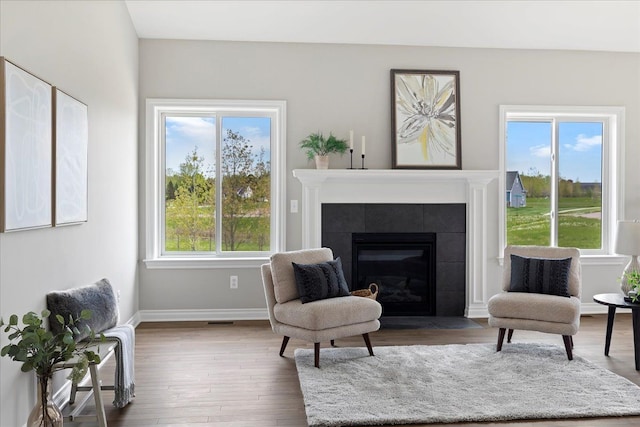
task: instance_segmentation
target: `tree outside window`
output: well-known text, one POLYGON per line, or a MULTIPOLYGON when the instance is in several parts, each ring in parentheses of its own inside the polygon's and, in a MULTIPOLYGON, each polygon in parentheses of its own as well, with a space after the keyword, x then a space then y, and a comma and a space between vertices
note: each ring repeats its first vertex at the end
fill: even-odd
POLYGON ((166 168, 165 181, 164 252, 261 252, 270 250, 271 198, 270 144, 271 122, 270 117, 181 116, 165 116, 165 150, 166 168), (178 165, 174 162, 184 150, 188 150, 178 165), (219 134, 224 135, 220 141, 216 138, 219 134))

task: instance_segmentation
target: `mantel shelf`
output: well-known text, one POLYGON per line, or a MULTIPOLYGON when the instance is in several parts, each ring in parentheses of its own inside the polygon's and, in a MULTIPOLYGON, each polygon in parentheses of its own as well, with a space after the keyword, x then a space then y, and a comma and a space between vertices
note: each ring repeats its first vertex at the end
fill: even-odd
POLYGON ((452 182, 458 181, 469 182, 476 182, 485 184, 498 177, 499 171, 495 170, 421 170, 377 169, 328 169, 324 170, 312 169, 295 169, 292 174, 303 184, 319 183, 327 181, 338 180, 363 181, 374 183, 377 181, 388 183, 391 181, 397 182, 418 181, 429 181, 452 182))

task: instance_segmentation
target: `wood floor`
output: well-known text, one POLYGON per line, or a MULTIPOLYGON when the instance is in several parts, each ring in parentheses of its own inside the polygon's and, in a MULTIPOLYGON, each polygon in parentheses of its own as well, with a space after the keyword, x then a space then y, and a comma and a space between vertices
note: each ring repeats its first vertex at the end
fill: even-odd
MULTIPOLYGON (((106 392, 108 427, 155 426, 235 427, 240 426, 307 426, 303 402, 292 353, 296 347, 314 348, 311 344, 292 339, 283 357, 277 356, 282 339, 272 333, 267 321, 254 321, 229 324, 213 324, 201 323, 141 324, 136 331, 136 399, 121 411, 111 406, 113 392, 106 392)), ((640 385, 640 373, 634 369, 633 339, 630 314, 620 313, 616 319, 609 358, 603 354, 606 319, 605 315, 583 316, 580 331, 575 337, 574 355, 583 357, 640 385)), ((488 327, 485 320, 478 320, 484 328, 452 330, 381 330, 371 334, 372 344, 378 346, 422 344, 426 345, 460 343, 495 343, 498 331, 488 327)), ((517 426, 521 427, 574 426, 640 426, 640 417, 610 418, 567 420, 545 420, 535 422, 436 424, 440 426, 517 426)), ((513 341, 537 341, 562 345, 562 337, 516 330, 513 341)), ((336 340, 336 346, 363 346, 362 337, 336 340)), ((101 375, 105 382, 111 382, 112 368, 108 362, 101 375)), ((72 424, 81 427, 96 426, 90 423, 72 424)))

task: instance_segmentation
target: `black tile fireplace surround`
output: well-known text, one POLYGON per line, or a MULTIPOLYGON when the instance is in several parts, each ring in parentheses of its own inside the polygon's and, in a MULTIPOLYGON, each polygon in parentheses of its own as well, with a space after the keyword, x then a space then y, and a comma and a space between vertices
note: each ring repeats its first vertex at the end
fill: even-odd
MULTIPOLYGON (((321 204, 322 224, 322 246, 332 248, 335 257, 341 257, 345 276, 352 287, 352 233, 433 233, 436 241, 435 284, 435 316, 463 316, 465 307, 465 290, 466 218, 466 204, 364 204, 321 204)), ((403 313, 394 312, 399 316, 403 313)))

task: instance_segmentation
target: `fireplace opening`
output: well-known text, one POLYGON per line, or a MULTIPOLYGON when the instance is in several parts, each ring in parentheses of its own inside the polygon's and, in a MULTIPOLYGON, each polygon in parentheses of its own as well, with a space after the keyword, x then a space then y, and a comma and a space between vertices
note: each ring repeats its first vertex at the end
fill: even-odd
POLYGON ((352 233, 352 290, 367 288, 371 282, 379 286, 378 301, 383 305, 383 314, 391 316, 435 316, 436 312, 436 233, 352 233))

